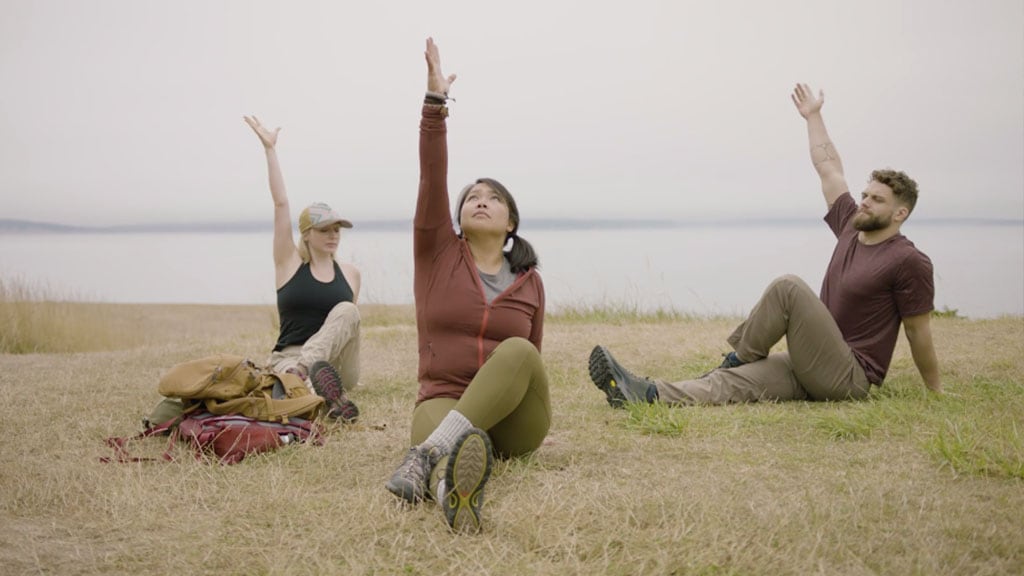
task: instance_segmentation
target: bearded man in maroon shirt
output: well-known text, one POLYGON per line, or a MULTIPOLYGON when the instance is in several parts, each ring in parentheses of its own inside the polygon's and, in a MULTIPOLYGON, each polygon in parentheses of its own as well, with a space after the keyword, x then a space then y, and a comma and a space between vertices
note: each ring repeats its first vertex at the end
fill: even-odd
POLYGON ((842 400, 866 398, 871 386, 883 384, 902 323, 917 368, 927 389, 941 394, 942 386, 930 328, 930 314, 933 309, 934 289, 932 261, 899 231, 917 203, 917 184, 903 172, 888 169, 874 170, 858 206, 850 194, 839 155, 829 137, 821 113, 824 97, 820 90, 817 96, 803 83, 795 87, 791 100, 807 123, 811 159, 820 179, 828 210, 824 219, 838 239, 818 297, 804 281, 790 274, 773 280, 748 316, 727 339, 733 349, 718 368, 696 379, 673 382, 640 378, 619 364, 604 346, 595 346, 589 360, 590 377, 614 408, 629 402, 664 402, 672 404, 721 404, 770 400, 842 400), (785 336, 789 351, 771 354, 769 349, 785 336))

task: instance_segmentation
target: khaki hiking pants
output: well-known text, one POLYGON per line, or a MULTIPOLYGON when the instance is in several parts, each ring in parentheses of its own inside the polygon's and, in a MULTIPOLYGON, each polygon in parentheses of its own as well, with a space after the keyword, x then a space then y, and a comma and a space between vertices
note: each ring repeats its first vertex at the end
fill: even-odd
POLYGON ((667 403, 688 404, 720 404, 774 400, 838 400, 859 399, 867 396, 870 386, 863 370, 825 305, 803 280, 792 274, 775 279, 768 287, 745 321, 738 326, 727 340, 738 356, 748 363, 735 368, 715 370, 701 378, 673 383, 656 382, 660 400, 667 403), (769 354, 770 348, 786 336, 788 352, 769 354))
POLYGON ((271 353, 267 363, 274 371, 283 372, 301 363, 309 370, 316 361, 324 360, 328 362, 337 370, 345 389, 350 390, 358 384, 360 373, 360 316, 357 306, 350 302, 341 302, 332 309, 321 328, 302 345, 293 345, 271 353))
POLYGON ((488 432, 497 456, 506 457, 522 455, 537 449, 546 436, 551 424, 551 412, 548 381, 541 357, 535 346, 525 338, 513 337, 504 341, 495 348, 472 380, 460 399, 436 398, 423 401, 414 409, 410 443, 414 446, 422 443, 440 423, 451 409, 456 409, 475 426, 488 432))

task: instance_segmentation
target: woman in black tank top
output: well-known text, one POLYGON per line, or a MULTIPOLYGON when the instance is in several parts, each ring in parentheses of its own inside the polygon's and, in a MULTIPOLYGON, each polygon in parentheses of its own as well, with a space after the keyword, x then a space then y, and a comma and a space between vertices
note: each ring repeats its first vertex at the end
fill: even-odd
POLYGON ((289 202, 276 150, 279 128, 268 130, 255 117, 245 116, 245 120, 259 138, 265 150, 271 195, 274 205, 274 228, 273 251, 277 300, 281 332, 267 363, 276 371, 292 373, 304 378, 317 393, 325 398, 329 416, 353 422, 358 415, 358 410, 345 393, 359 382, 359 314, 356 304, 361 283, 360 271, 352 264, 338 262, 335 256, 340 240, 340 228, 352 228, 352 222, 342 218, 325 203, 318 202, 305 207, 298 219, 300 238, 297 244, 293 236, 289 202))

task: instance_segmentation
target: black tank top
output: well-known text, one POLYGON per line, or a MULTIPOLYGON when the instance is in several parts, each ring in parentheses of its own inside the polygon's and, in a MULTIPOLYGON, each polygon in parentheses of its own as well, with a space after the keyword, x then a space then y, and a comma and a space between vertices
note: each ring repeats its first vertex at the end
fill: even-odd
POLYGON ((338 264, 334 262, 334 279, 328 283, 323 283, 312 276, 309 263, 303 263, 291 279, 277 291, 277 303, 281 327, 280 335, 273 351, 278 351, 289 345, 302 345, 320 329, 333 307, 339 302, 353 302, 353 292, 338 264))

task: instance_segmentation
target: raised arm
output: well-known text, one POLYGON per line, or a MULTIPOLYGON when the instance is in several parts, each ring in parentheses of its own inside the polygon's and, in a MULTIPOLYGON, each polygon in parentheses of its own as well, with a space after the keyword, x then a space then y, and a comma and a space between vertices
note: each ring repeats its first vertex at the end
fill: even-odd
POLYGON ((276 285, 279 289, 294 273, 301 262, 292 234, 290 210, 286 189, 276 151, 276 143, 280 127, 271 131, 265 128, 255 116, 244 116, 244 120, 254 131, 264 147, 267 161, 270 191, 274 205, 274 227, 273 252, 277 281, 276 285))
POLYGON ((930 312, 915 316, 902 318, 905 333, 910 346, 913 359, 926 387, 933 392, 939 393, 943 392, 938 365, 937 355, 934 348, 930 326, 930 312))
POLYGON ((811 160, 821 180, 823 194, 829 209, 839 196, 849 191, 845 178, 841 159, 838 152, 830 139, 821 114, 821 109, 824 102, 824 93, 819 91, 817 98, 806 84, 797 84, 791 97, 799 113, 807 122, 808 135, 811 160))
POLYGON ((426 261, 447 242, 454 241, 455 234, 452 228, 447 182, 446 102, 449 89, 456 78, 455 74, 445 77, 442 71, 439 50, 431 38, 427 38, 425 55, 427 65, 427 91, 424 102, 420 127, 420 178, 414 225, 414 258, 426 261))

